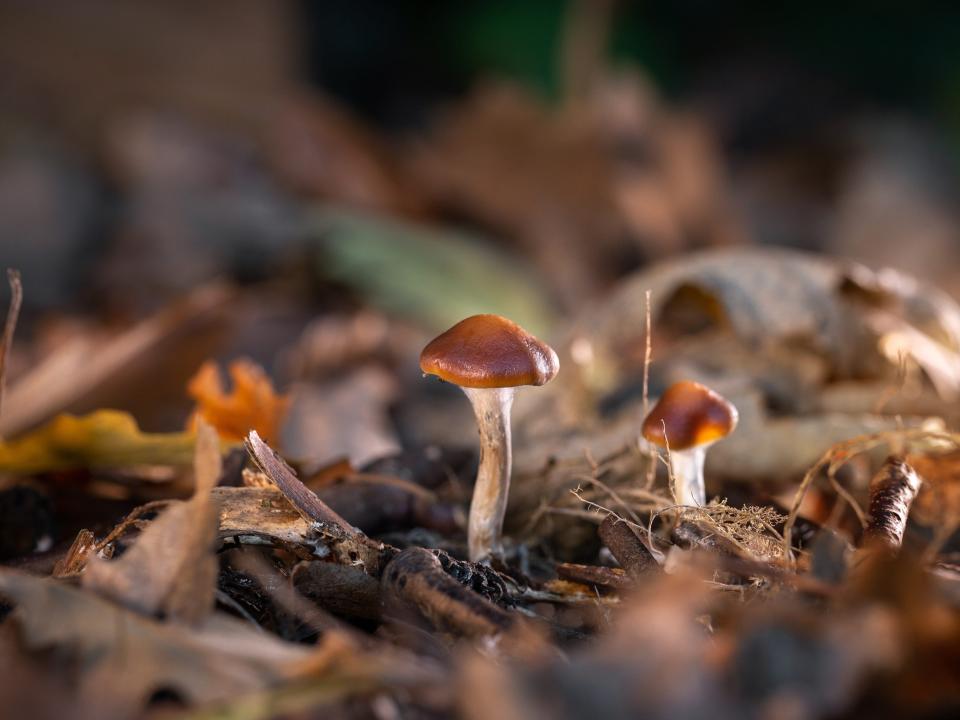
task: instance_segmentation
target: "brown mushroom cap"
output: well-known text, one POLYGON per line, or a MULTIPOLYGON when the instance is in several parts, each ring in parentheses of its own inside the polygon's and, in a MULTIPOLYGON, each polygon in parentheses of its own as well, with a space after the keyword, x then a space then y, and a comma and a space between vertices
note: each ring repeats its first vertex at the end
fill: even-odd
POLYGON ((700 445, 711 443, 726 436, 734 430, 739 419, 736 407, 717 393, 703 385, 693 381, 684 381, 673 384, 666 390, 644 420, 642 427, 643 438, 665 448, 668 442, 671 450, 683 450, 700 445))
POLYGON ((446 381, 462 387, 479 388, 513 387, 523 385, 542 385, 551 380, 559 370, 559 360, 553 349, 533 336, 511 321, 498 315, 484 314, 466 318, 430 342, 420 354, 420 368, 425 373, 435 375, 446 381))

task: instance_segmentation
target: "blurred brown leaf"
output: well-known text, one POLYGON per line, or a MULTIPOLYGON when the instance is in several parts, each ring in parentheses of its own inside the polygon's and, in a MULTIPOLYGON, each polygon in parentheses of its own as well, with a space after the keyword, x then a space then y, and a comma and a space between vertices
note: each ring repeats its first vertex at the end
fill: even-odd
POLYGON ((104 560, 94 555, 90 557, 82 579, 83 586, 147 615, 162 613, 168 618, 194 624, 203 620, 213 608, 218 563, 214 554, 218 513, 211 491, 219 479, 221 464, 219 444, 215 430, 201 421, 197 430, 195 465, 196 488, 192 499, 170 506, 140 534, 132 548, 115 560, 104 560))
POLYGON ((115 605, 95 595, 52 580, 30 576, 0 568, 0 593, 17 605, 10 621, 18 628, 23 646, 34 653, 55 648, 65 660, 67 676, 72 680, 77 702, 100 718, 125 718, 139 716, 145 701, 156 691, 169 690, 193 703, 208 702, 267 687, 283 679, 312 654, 308 648, 284 642, 223 614, 213 614, 196 626, 164 624, 115 605))
POLYGON ((64 411, 82 412, 105 406, 127 408, 133 403, 148 404, 152 398, 169 396, 171 384, 180 383, 205 355, 209 355, 218 335, 226 327, 230 300, 234 300, 232 291, 221 285, 210 285, 198 289, 167 308, 119 333, 86 333, 77 335, 59 347, 11 385, 5 399, 4 413, 0 421, 0 436, 10 438, 64 411))

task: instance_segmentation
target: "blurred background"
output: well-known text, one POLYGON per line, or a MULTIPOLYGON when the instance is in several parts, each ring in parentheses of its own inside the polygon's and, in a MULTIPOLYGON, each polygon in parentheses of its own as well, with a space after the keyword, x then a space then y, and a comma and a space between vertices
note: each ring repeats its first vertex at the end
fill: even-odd
MULTIPOLYGON (((0 5, 0 265, 22 270, 25 305, 8 373, 13 384, 33 372, 32 382, 8 398, 0 431, 13 436, 60 411, 113 406, 133 411, 146 429, 181 428, 192 403, 183 387, 205 358, 252 357, 295 397, 285 445, 292 454, 321 460, 341 453, 362 460, 428 437, 445 419, 397 406, 407 383, 419 381, 415 358, 424 339, 473 311, 501 312, 546 337, 557 337, 565 321, 639 268, 698 249, 777 244, 897 268, 959 294, 956 155, 960 146, 960 6, 857 3, 813 13, 807 4, 529 0, 296 2, 177 0, 4 0, 0 5)), ((451 400, 469 431, 469 408, 451 400)))

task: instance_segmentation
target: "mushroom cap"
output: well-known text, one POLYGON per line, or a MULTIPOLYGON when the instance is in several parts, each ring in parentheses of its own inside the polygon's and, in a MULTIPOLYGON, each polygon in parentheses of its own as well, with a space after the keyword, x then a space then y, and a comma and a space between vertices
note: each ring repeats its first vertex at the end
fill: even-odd
POLYGON ((728 435, 735 429, 738 419, 738 413, 735 406, 716 392, 701 384, 693 381, 681 381, 670 386, 663 394, 644 420, 641 433, 645 439, 661 447, 666 447, 668 442, 671 450, 683 450, 712 443, 728 435))
POLYGON ((436 375, 443 380, 462 387, 479 388, 498 388, 525 385, 542 385, 551 380, 559 370, 559 360, 554 350, 510 320, 492 313, 468 317, 434 339, 425 347, 420 356, 420 366, 423 373, 436 375))

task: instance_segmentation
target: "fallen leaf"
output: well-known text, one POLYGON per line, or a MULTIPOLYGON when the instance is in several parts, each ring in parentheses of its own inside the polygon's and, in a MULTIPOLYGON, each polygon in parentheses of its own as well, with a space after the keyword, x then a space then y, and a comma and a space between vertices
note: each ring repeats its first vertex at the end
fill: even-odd
POLYGON ((138 427, 135 419, 127 413, 114 410, 98 410, 83 417, 62 413, 44 426, 19 438, 0 443, 0 471, 19 474, 29 474, 69 468, 97 468, 139 465, 188 465, 193 455, 195 438, 192 432, 174 433, 144 433, 138 427))
POLYGON ((198 426, 195 461, 195 476, 196 488, 192 499, 170 506, 142 532, 133 546, 117 560, 105 560, 95 556, 90 557, 82 579, 83 586, 145 614, 152 615, 162 613, 167 617, 195 624, 207 616, 213 608, 218 565, 214 552, 217 531, 218 511, 211 494, 221 472, 221 456, 216 434, 212 427, 201 421, 198 426))
POLYGON ((614 178, 613 161, 605 149, 600 128, 588 118, 568 113, 556 113, 526 90, 516 85, 484 84, 442 119, 432 137, 414 149, 409 159, 412 174, 439 203, 516 239, 554 284, 554 290, 572 306, 598 289, 598 280, 609 279, 612 248, 623 244, 622 225, 612 193, 614 178))
POLYGON ((298 672, 298 668, 312 655, 309 648, 285 642, 218 612, 211 615, 196 626, 166 624, 137 614, 90 593, 56 581, 0 568, 0 594, 17 605, 9 621, 18 628, 23 645, 33 652, 56 648, 68 660, 79 707, 92 708, 91 716, 102 718, 138 717, 144 703, 158 690, 172 691, 190 703, 209 702, 268 687, 298 672))
POLYGON ((440 231, 424 226, 355 213, 321 209, 313 216, 312 227, 320 240, 321 257, 319 270, 323 275, 354 287, 374 306, 397 316, 414 320, 428 329, 439 331, 469 315, 483 312, 506 315, 538 335, 547 334, 556 316, 546 299, 547 294, 533 269, 521 265, 515 257, 495 250, 469 235, 451 230, 440 231))
POLYGON ((292 404, 283 432, 283 449, 307 468, 345 456, 357 466, 378 458, 394 454, 400 450, 400 443, 395 429, 389 418, 389 407, 400 395, 397 380, 392 374, 373 364, 366 364, 327 380, 316 382, 296 382, 290 388, 292 404))
POLYGON ((0 704, 6 718, 30 718, 34 720, 58 720, 67 716, 79 720, 95 720, 97 716, 86 709, 77 707, 72 701, 68 682, 60 673, 52 672, 43 656, 35 657, 21 646, 16 630, 10 623, 0 628, 0 667, 5 668, 0 680, 0 704))
POLYGON ((210 285, 201 288, 156 314, 120 333, 106 336, 101 333, 81 335, 64 344, 10 387, 4 402, 4 412, 0 422, 0 436, 12 438, 65 410, 84 411, 99 407, 115 407, 130 400, 129 388, 135 388, 138 399, 200 349, 209 354, 211 341, 226 324, 226 315, 233 293, 224 286, 210 285))
POLYGON ((937 454, 914 454, 908 456, 908 461, 924 480, 913 506, 913 519, 924 525, 934 528, 951 529, 960 527, 960 452, 954 451, 937 454))
POLYGON ((250 430, 255 430, 269 441, 276 444, 279 432, 289 406, 289 400, 286 396, 277 394, 269 378, 260 366, 246 359, 233 362, 229 367, 229 375, 233 382, 233 390, 226 393, 216 363, 209 361, 203 364, 189 382, 187 388, 188 393, 198 405, 188 424, 193 429, 199 420, 210 423, 224 440, 231 442, 241 442, 250 430))

